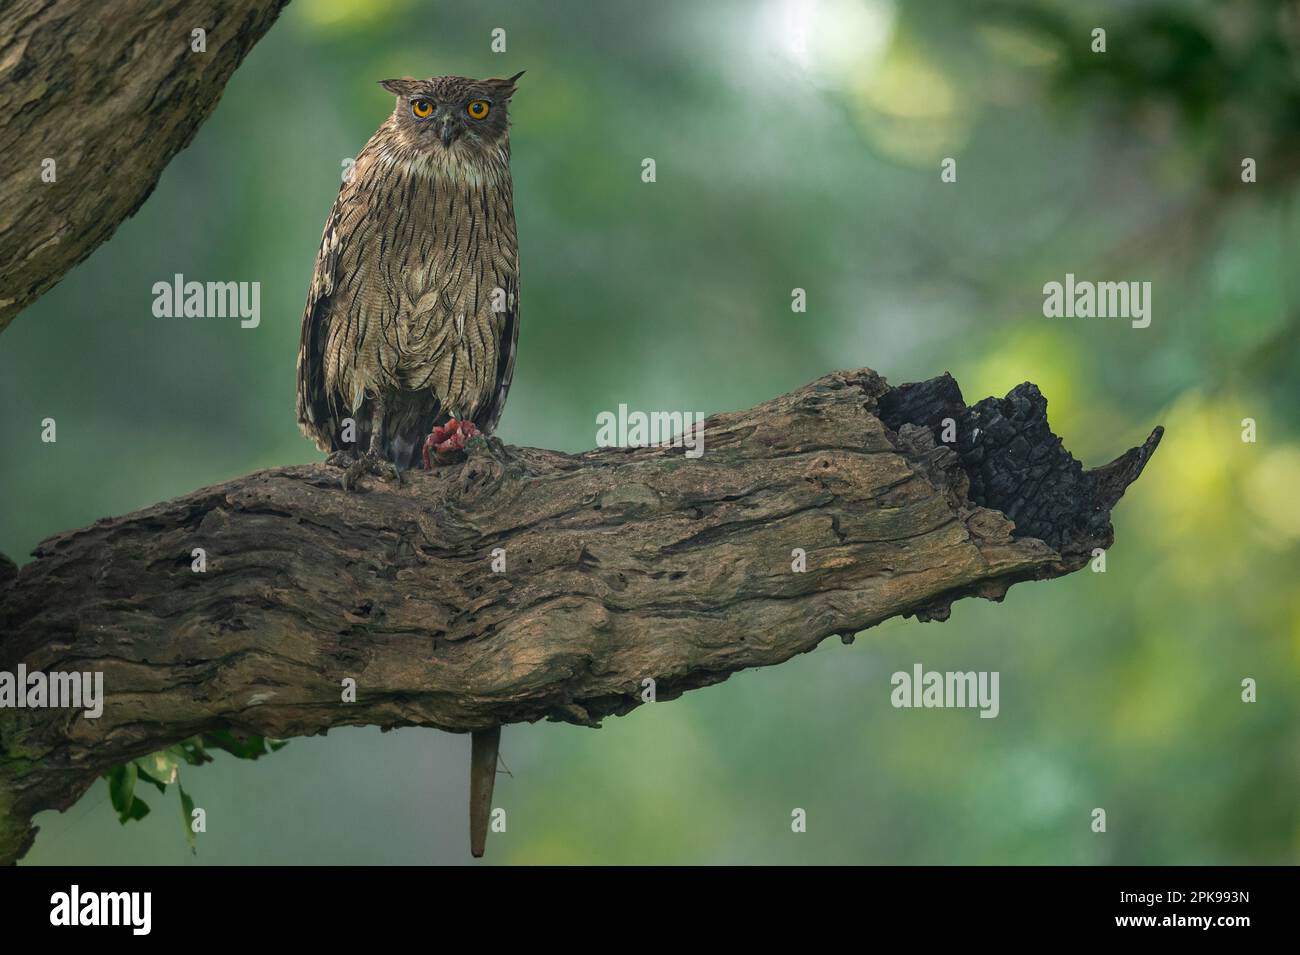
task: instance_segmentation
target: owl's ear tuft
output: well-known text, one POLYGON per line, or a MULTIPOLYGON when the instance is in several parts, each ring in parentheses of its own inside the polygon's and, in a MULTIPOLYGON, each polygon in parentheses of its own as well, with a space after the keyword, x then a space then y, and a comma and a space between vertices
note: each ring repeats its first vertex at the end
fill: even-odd
POLYGON ((511 77, 503 79, 499 78, 486 81, 494 87, 498 95, 507 99, 514 93, 516 81, 526 72, 522 70, 511 77))
POLYGON ((416 85, 419 81, 412 78, 398 78, 380 81, 380 85, 388 91, 398 96, 410 95, 414 93, 416 85))

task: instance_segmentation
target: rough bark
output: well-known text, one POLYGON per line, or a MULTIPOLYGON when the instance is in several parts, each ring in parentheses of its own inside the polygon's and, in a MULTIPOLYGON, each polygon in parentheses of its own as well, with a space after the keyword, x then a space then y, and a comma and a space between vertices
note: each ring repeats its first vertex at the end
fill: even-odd
POLYGON ((603 449, 576 456, 476 439, 465 462, 409 475, 401 486, 373 479, 354 495, 339 489, 339 471, 321 464, 268 470, 48 539, 20 571, 0 569, 0 670, 103 671, 107 704, 98 721, 69 710, 0 708, 0 860, 14 860, 30 845, 34 812, 70 806, 103 770, 200 732, 221 729, 279 737, 317 734, 337 725, 428 726, 462 732, 545 718, 590 726, 640 704, 644 678, 655 679, 659 702, 723 680, 738 670, 781 663, 837 633, 845 639, 896 614, 943 620, 953 600, 970 594, 998 600, 1014 582, 1069 574, 1113 541, 1109 511, 1149 458, 1162 432, 1103 468, 1085 473, 1046 426, 1046 400, 1030 384, 967 409, 951 377, 892 389, 872 371, 839 372, 747 411, 709 418, 702 459, 688 460, 681 449, 603 449), (341 680, 357 680, 357 702, 341 702, 341 680), (957 429, 956 450, 940 443, 947 417, 957 429), (793 549, 806 550, 807 572, 792 572, 793 549), (195 547, 207 551, 206 573, 190 568, 195 547), (505 551, 505 572, 491 568, 496 549, 505 551))
POLYGON ((0 181, 0 332, 21 311, 108 238, 150 195, 167 163, 187 145, 214 108, 234 69, 275 20, 287 0, 54 0, 13 0, 0 4, 0 150, 7 171, 0 181), (192 29, 206 30, 206 52, 191 51, 192 29), (42 181, 42 161, 54 159, 56 181, 42 181))

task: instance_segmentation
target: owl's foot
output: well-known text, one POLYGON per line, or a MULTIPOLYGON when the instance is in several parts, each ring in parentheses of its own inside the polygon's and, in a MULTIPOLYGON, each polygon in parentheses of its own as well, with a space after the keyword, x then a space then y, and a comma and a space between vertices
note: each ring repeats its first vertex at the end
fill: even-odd
POLYGON ((467 442, 482 433, 471 421, 462 421, 452 418, 446 424, 435 427, 432 433, 426 438, 423 448, 423 458, 424 468, 428 470, 435 464, 439 465, 455 463, 465 459, 464 449, 467 442))
POLYGON ((378 453, 373 451, 362 456, 354 458, 346 452, 335 452, 326 459, 327 464, 343 468, 344 472, 341 481, 343 489, 348 492, 354 492, 358 490, 360 480, 363 476, 372 475, 392 480, 401 485, 401 471, 391 462, 378 453))

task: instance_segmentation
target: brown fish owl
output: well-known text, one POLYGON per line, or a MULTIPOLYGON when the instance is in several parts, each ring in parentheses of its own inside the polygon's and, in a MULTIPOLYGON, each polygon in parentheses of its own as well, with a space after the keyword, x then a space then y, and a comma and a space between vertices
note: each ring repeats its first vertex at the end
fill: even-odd
POLYGON ((518 258, 509 161, 508 106, 518 75, 507 79, 476 80, 460 77, 385 80, 381 85, 396 96, 396 107, 356 158, 327 219, 303 318, 297 369, 297 407, 299 426, 323 451, 350 452, 357 459, 344 483, 388 460, 400 470, 414 466, 427 447, 454 451, 477 431, 492 432, 500 417, 512 379, 518 331, 518 258))

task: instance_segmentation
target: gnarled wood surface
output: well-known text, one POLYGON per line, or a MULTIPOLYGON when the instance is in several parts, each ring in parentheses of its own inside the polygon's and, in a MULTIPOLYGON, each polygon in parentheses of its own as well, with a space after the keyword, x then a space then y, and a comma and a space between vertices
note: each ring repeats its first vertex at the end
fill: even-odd
POLYGON ((167 163, 187 144, 211 112, 235 68, 276 19, 286 0, 17 0, 0 3, 0 156, 4 157, 5 174, 0 180, 0 332, 22 310, 113 234, 122 221, 135 213, 152 191, 167 163), (191 50, 192 29, 206 30, 206 52, 191 50), (42 181, 42 161, 54 159, 56 182, 42 181))
POLYGON ((223 728, 277 737, 317 734, 337 725, 422 725, 462 732, 545 718, 589 725, 638 706, 646 677, 655 680, 660 702, 747 668, 781 663, 833 634, 850 635, 898 614, 943 619, 952 601, 967 594, 999 599, 1013 582, 1068 574, 1111 543, 1110 509, 1147 461, 1161 433, 1104 468, 1085 473, 1046 427, 1046 403, 1031 384, 967 409, 950 377, 892 389, 873 371, 839 372, 747 411, 708 418, 703 458, 688 460, 681 449, 601 449, 577 456, 476 440, 465 463, 408 475, 401 487, 371 478, 356 495, 341 491, 337 469, 315 464, 264 471, 44 541, 20 573, 0 567, 0 670, 104 671, 106 703, 98 721, 68 710, 0 709, 0 860, 14 860, 30 845, 34 812, 68 806, 106 769, 200 732, 223 728), (357 702, 341 702, 341 682, 350 676, 358 685, 357 702), (955 450, 938 443, 948 417, 957 431, 955 450), (207 551, 206 574, 190 569, 195 547, 207 551), (807 572, 792 571, 793 549, 807 551, 807 572), (504 549, 505 571, 492 571, 495 549, 504 549), (1037 536, 1015 527, 1007 514, 1016 514, 1037 536))

